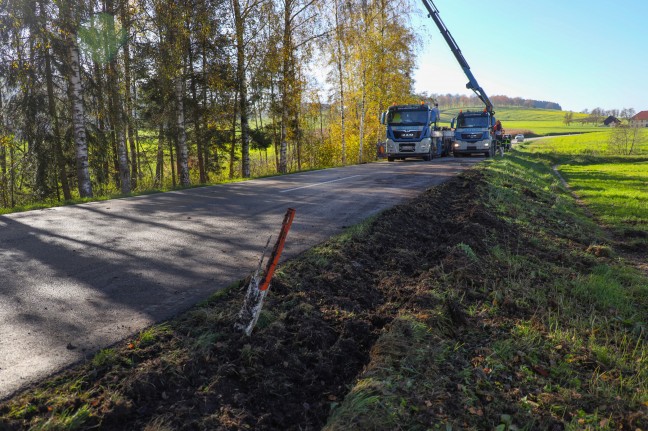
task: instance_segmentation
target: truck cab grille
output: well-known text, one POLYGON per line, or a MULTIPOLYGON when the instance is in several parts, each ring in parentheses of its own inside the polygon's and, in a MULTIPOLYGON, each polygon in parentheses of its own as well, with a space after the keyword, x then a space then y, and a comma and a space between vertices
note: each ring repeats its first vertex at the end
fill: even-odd
POLYGON ((462 139, 467 140, 479 140, 481 139, 483 134, 481 133, 463 133, 465 134, 461 134, 462 139))
POLYGON ((392 133, 394 133, 394 137, 397 139, 419 139, 421 135, 421 131, 408 131, 396 130, 392 133))

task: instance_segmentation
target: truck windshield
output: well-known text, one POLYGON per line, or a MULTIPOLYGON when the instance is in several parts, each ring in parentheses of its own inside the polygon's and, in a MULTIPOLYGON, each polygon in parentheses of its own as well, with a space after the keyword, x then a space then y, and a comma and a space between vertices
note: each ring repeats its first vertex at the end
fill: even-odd
POLYGON ((489 128, 489 120, 488 116, 484 115, 485 116, 459 116, 457 120, 457 128, 489 128))
POLYGON ((428 111, 418 111, 409 110, 405 111, 389 111, 387 122, 391 124, 426 124, 428 120, 428 111))

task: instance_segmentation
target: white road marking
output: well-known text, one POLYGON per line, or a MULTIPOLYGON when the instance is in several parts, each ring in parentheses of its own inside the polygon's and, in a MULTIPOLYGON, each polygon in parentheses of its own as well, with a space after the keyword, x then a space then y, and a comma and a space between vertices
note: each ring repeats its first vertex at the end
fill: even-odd
POLYGON ((346 177, 328 181, 308 185, 290 189, 284 190, 279 192, 279 193, 283 193, 297 190, 307 188, 313 187, 321 185, 340 181, 356 177, 359 177, 363 175, 354 175, 352 176, 346 177))

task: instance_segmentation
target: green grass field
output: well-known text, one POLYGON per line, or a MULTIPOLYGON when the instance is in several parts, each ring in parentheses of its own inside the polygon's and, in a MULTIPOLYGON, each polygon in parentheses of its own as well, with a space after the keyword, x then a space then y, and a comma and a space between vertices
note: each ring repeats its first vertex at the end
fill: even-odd
MULTIPOLYGON (((577 136, 564 136, 538 141, 538 145, 532 146, 531 151, 540 153, 553 155, 559 158, 566 158, 580 156, 619 156, 615 150, 609 143, 612 130, 599 131, 599 132, 584 134, 577 136)), ((629 156, 630 160, 637 156, 645 156, 648 152, 648 129, 641 131, 641 141, 635 149, 634 155, 629 156)))
POLYGON ((642 141, 637 147, 634 155, 618 155, 609 144, 609 138, 611 131, 572 136, 557 137, 539 140, 529 145, 520 145, 521 151, 533 154, 558 166, 559 172, 566 180, 572 189, 585 203, 600 221, 628 239, 635 247, 648 247, 648 189, 648 130, 642 132, 642 141))
MULTIPOLYGON (((522 133, 526 135, 539 136, 543 136, 561 134, 576 134, 600 131, 602 127, 574 123, 570 126, 566 126, 563 122, 565 111, 541 109, 515 108, 496 108, 496 118, 502 121, 504 127, 507 132, 513 134, 522 133)), ((452 119, 459 113, 460 108, 453 108, 442 111, 442 121, 449 124, 452 119)), ((574 120, 586 118, 587 114, 573 113, 574 120)), ((476 110, 480 110, 484 107, 465 108, 465 109, 476 110)))
POLYGON ((559 170, 574 190, 600 218, 604 223, 616 226, 625 225, 643 226, 648 232, 648 160, 644 161, 635 161, 611 163, 587 164, 583 165, 575 164, 562 165, 559 170))

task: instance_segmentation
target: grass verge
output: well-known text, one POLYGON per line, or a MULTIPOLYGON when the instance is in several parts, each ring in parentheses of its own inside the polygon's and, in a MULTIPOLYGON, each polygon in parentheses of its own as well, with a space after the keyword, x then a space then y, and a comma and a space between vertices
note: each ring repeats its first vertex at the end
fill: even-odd
POLYGON ((484 209, 504 222, 484 236, 456 246, 436 268, 420 278, 417 298, 389 325, 372 350, 371 361, 345 399, 329 418, 326 430, 359 429, 387 430, 392 429, 489 429, 502 430, 525 429, 644 429, 648 424, 648 350, 647 345, 648 281, 644 275, 615 259, 593 254, 591 244, 607 242, 609 235, 586 217, 551 172, 551 161, 526 153, 515 153, 510 157, 494 161, 484 168, 488 181, 482 184, 484 209), (422 297, 433 297, 442 307, 419 306, 422 297))

